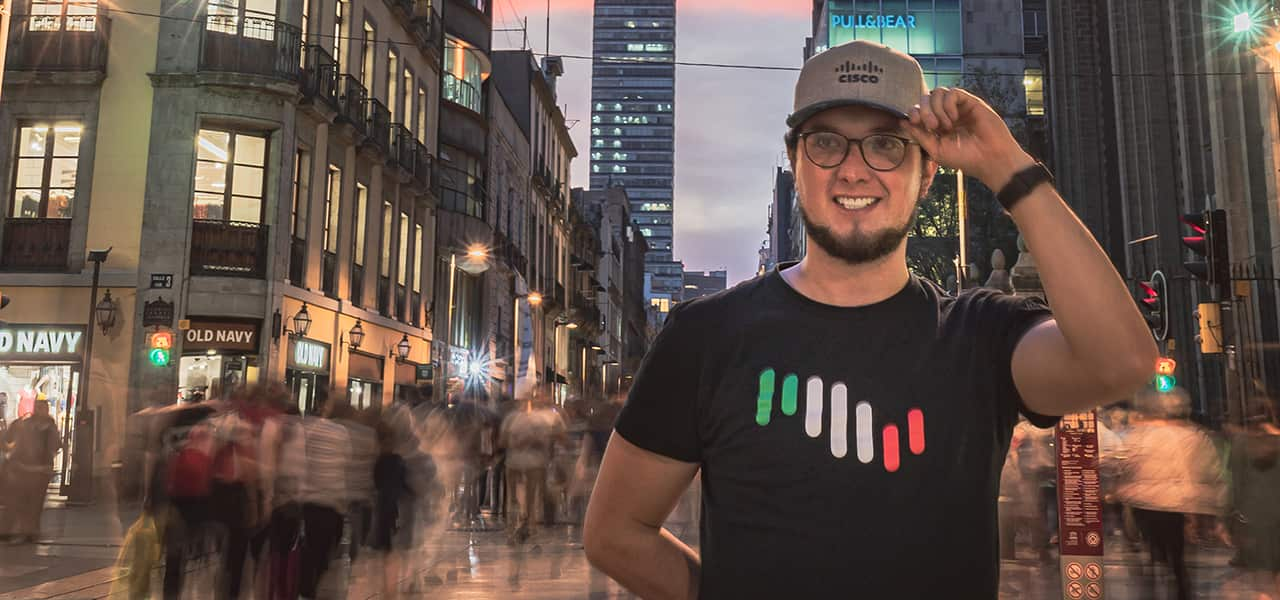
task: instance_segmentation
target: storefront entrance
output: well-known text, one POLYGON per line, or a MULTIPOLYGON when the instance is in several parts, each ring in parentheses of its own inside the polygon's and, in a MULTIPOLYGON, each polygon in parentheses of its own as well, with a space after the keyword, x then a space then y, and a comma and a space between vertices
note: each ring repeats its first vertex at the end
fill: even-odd
POLYGON ((187 321, 187 327, 182 333, 182 356, 179 361, 179 400, 186 402, 224 397, 235 388, 258 381, 258 340, 261 322, 207 318, 193 318, 187 321))
POLYGON ((314 414, 320 407, 321 401, 328 395, 330 384, 329 369, 330 345, 296 337, 292 337, 289 342, 287 366, 285 373, 285 383, 289 387, 293 401, 303 415, 314 414))
POLYGON ((75 444, 77 400, 80 383, 84 328, 80 326, 54 325, 12 325, 0 326, 0 418, 6 427, 32 412, 37 401, 47 401, 50 413, 61 433, 62 447, 55 456, 53 482, 64 495, 70 485, 75 444))
POLYGON ((349 360, 348 385, 348 401, 353 408, 360 410, 376 407, 380 408, 382 404, 383 361, 380 357, 356 351, 352 351, 348 356, 349 360))

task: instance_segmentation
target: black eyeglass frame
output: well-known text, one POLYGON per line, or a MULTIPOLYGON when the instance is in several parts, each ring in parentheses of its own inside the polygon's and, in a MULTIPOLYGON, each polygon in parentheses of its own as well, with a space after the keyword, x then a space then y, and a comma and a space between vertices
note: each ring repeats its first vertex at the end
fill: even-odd
POLYGON ((874 167, 866 157, 866 151, 862 144, 867 140, 879 137, 885 137, 895 139, 907 146, 920 144, 911 139, 888 133, 876 133, 860 138, 850 138, 829 130, 814 130, 797 134, 796 138, 798 143, 802 148, 806 159, 816 166, 823 169, 832 169, 838 167, 848 159, 850 148, 856 144, 864 163, 873 170, 879 172, 890 172, 895 170, 905 163, 907 155, 905 149, 902 158, 894 166, 885 169, 874 167), (811 157, 805 138, 816 134, 829 134, 846 140, 844 151, 838 161, 829 166, 821 164, 811 157))

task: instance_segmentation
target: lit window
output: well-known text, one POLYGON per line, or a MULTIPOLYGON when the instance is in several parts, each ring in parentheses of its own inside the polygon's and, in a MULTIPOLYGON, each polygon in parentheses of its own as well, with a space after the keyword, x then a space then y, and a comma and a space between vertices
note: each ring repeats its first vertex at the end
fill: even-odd
POLYGON ((261 223, 265 185, 265 162, 267 139, 261 136, 224 131, 200 129, 197 138, 197 157, 193 196, 193 218, 199 220, 225 220, 261 223))
POLYGON ((1045 114, 1043 80, 1043 75, 1041 70, 1037 69, 1025 69, 1023 85, 1024 84, 1027 114, 1031 116, 1042 116, 1045 114))
POLYGON ((337 250, 338 228, 338 214, 341 201, 341 170, 333 165, 329 165, 325 202, 325 219, 323 225, 324 231, 323 246, 324 252, 336 254, 337 250))
POLYGON ((30 14, 28 27, 30 31, 58 31, 64 29, 64 22, 66 31, 94 31, 96 27, 96 18, 98 11, 98 6, 96 0, 78 0, 74 1, 60 0, 32 0, 30 7, 30 14))
POLYGON ((18 164, 12 216, 16 218, 71 218, 71 208, 74 198, 82 127, 77 123, 61 123, 51 127, 47 125, 38 125, 21 128, 18 152, 18 164))

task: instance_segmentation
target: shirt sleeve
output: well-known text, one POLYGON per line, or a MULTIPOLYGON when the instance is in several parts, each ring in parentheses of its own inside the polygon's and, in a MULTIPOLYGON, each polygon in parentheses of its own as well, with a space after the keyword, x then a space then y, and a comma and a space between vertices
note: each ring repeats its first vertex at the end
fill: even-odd
POLYGON ((1061 417, 1038 414, 1027 408, 1013 380, 1012 360, 1015 349, 1024 336, 1034 327, 1053 317, 1048 305, 1040 298, 1029 296, 1013 296, 986 289, 976 291, 972 299, 983 307, 979 310, 984 317, 976 321, 993 336, 991 349, 993 353, 996 392, 1000 403, 1024 415, 1033 426, 1047 429, 1056 425, 1061 417))
POLYGON ((689 303, 675 305, 668 315, 664 325, 642 362, 627 400, 619 415, 615 425, 616 432, 631 443, 646 450, 684 462, 695 463, 701 460, 701 441, 698 433, 697 402, 701 364, 700 323, 684 312, 689 303))

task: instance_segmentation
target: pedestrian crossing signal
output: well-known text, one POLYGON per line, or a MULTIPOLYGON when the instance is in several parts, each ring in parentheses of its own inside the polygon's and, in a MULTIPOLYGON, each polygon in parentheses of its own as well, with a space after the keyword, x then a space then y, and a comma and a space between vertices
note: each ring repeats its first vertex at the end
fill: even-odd
POLYGON ((156 366, 166 366, 170 364, 171 358, 171 351, 173 343, 173 335, 169 332, 156 332, 149 335, 148 343, 150 348, 148 356, 150 362, 156 366))
POLYGON ((1158 392, 1165 393, 1171 392, 1176 386, 1176 380, 1173 375, 1176 368, 1176 363, 1173 359, 1161 357, 1157 360, 1156 367, 1157 374, 1154 381, 1155 388, 1158 392))

